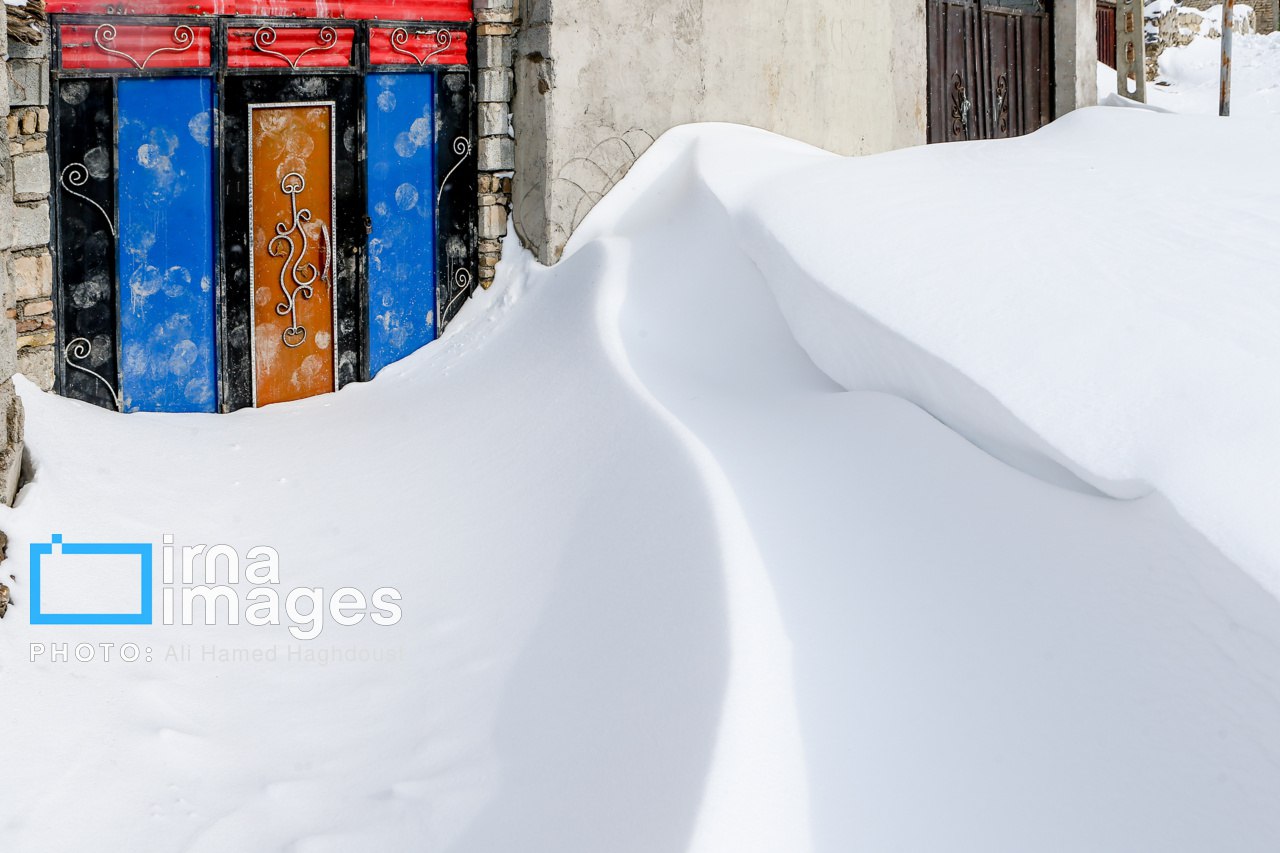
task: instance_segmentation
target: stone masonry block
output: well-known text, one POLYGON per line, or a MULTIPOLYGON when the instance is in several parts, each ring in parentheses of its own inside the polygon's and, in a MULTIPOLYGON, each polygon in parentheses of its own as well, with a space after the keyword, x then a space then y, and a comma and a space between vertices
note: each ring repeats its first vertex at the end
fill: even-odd
POLYGON ((49 195, 51 186, 49 157, 47 153, 36 153, 13 158, 14 178, 14 192, 19 195, 49 195))
POLYGON ((19 371, 43 390, 47 391, 52 390, 54 382, 54 361, 52 348, 25 349, 18 354, 17 365, 19 371))
POLYGON ((46 106, 49 101, 49 82, 48 63, 42 60, 11 60, 8 64, 10 79, 10 99, 13 106, 46 106))
POLYGON ((477 97, 480 102, 497 102, 506 103, 511 100, 512 90, 512 74, 510 70, 504 68, 483 70, 479 74, 477 97))
POLYGON ((14 287, 16 300, 20 302, 50 297, 52 290, 52 261, 49 254, 13 258, 11 262, 11 270, 10 279, 14 287))
POLYGON ((514 140, 506 135, 498 137, 485 137, 480 140, 478 159, 478 170, 483 171, 506 171, 515 169, 515 159, 514 140))
POLYGON ((479 68, 484 69, 505 68, 511 66, 513 54, 513 41, 510 37, 500 36, 481 36, 477 42, 477 63, 479 68))
POLYGON ((17 249, 38 247, 48 245, 50 240, 50 214, 48 202, 30 206, 17 205, 13 209, 13 239, 12 246, 17 249))
POLYGON ((503 103, 484 103, 479 105, 478 116, 478 134, 483 137, 509 135, 509 129, 508 106, 503 103))
POLYGON ((30 45, 13 38, 8 44, 8 54, 11 59, 47 59, 50 55, 50 41, 46 32, 46 37, 39 44, 30 45))
POLYGON ((483 239, 497 239, 505 236, 507 232, 507 212, 505 208, 498 205, 491 205, 480 208, 479 236, 483 239))
POLYGON ((0 62, 0 115, 9 115, 11 107, 11 85, 9 71, 7 62, 0 62))

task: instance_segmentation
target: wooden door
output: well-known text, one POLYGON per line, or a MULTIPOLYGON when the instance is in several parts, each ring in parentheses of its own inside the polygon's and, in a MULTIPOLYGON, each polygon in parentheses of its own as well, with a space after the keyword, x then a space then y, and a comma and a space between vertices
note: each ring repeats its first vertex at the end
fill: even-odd
POLYGON ((929 143, 1012 137, 1032 132, 1052 120, 1053 72, 1052 18, 1047 0, 929 0, 928 19, 928 137, 929 143))
POLYGON ((1113 0, 1099 0, 1096 11, 1098 54, 1099 61, 1114 69, 1117 65, 1117 7, 1113 0))
POLYGON ((302 75, 228 76, 225 85, 223 152, 224 339, 223 350, 225 400, 229 409, 294 400, 336 390, 360 378, 366 328, 364 321, 364 247, 367 239, 361 137, 362 80, 356 75, 302 75))
POLYGON ((294 400, 336 390, 335 332, 336 232, 336 201, 334 188, 335 102, 250 105, 249 136, 250 155, 251 303, 255 406, 294 400))
POLYGON ((980 137, 978 126, 979 118, 975 112, 981 89, 978 60, 979 20, 977 0, 930 0, 928 12, 928 142, 962 141, 980 137))

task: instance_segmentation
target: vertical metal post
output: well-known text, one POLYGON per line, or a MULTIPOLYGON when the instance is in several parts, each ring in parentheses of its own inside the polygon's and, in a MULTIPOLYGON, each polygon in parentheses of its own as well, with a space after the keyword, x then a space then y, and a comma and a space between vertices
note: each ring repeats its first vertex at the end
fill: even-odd
POLYGON ((1142 103, 1146 102, 1146 80, 1144 4, 1139 0, 1119 0, 1117 7, 1116 25, 1117 35, 1117 90, 1120 95, 1142 103))
POLYGON ((1235 0, 1225 0, 1223 5, 1222 48, 1220 87, 1220 116, 1225 117, 1230 116, 1231 101, 1231 80, 1235 0))

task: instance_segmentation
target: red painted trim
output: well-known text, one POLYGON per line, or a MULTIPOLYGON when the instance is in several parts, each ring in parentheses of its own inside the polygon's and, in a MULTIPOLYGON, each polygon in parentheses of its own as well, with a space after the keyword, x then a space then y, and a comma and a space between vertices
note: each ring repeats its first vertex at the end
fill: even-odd
POLYGON ((350 20, 422 21, 466 22, 474 19, 472 0, 48 0, 48 12, 67 14, 180 15, 233 15, 263 17, 305 17, 350 20))
POLYGON ((261 50, 254 44, 258 28, 235 28, 228 30, 227 63, 230 68, 288 68, 291 60, 297 68, 323 68, 348 67, 352 65, 355 30, 348 28, 336 28, 336 42, 328 47, 322 38, 323 28, 274 28, 275 40, 270 42, 264 34, 261 50))
POLYGON ((370 60, 373 65, 409 65, 422 64, 420 60, 425 60, 425 65, 467 65, 467 32, 460 30, 449 31, 437 30, 415 33, 410 32, 398 51, 394 48, 392 40, 397 30, 389 28, 370 28, 370 60), (447 48, 434 55, 446 43, 437 34, 448 33, 447 48), (401 50, 413 55, 408 56, 401 50))
POLYGON ((340 0, 344 18, 356 20, 411 21, 451 21, 465 22, 475 19, 471 0, 340 0))
POLYGON ((51 0, 47 4, 47 10, 52 13, 79 14, 176 15, 209 15, 222 13, 222 7, 227 5, 228 0, 51 0))
POLYGON ((150 27, 121 25, 115 28, 115 38, 110 38, 111 26, 65 26, 61 28, 63 69, 136 69, 143 63, 147 69, 166 68, 203 68, 211 65, 211 30, 207 27, 190 27, 191 39, 189 43, 182 42, 180 28, 169 26, 150 27), (134 60, 114 54, 110 50, 126 54, 134 60))

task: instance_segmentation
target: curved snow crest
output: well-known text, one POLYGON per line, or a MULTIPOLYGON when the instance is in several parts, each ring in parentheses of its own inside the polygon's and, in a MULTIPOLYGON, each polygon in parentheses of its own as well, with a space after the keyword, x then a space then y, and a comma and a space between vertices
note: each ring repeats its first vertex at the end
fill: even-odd
MULTIPOLYGON (((631 389, 682 444, 705 489, 721 551, 729 655, 723 707, 703 797, 688 848, 691 853, 711 853, 727 850, 811 849, 804 745, 795 701, 790 645, 767 569, 728 476, 694 431, 665 406, 633 368, 621 332, 629 283, 628 268, 633 244, 625 239, 596 239, 578 258, 592 252, 597 267, 595 300, 599 337, 609 362, 631 389), (762 765, 770 767, 771 773, 755 772, 762 765)), ((680 175, 667 175, 668 183, 680 181, 680 175)))
POLYGON ((1280 479, 1280 400, 1274 378, 1280 371, 1280 304, 1268 249, 1280 227, 1280 179, 1257 169, 1280 122, 1159 115, 1145 110, 1084 109, 1025 139, 927 147, 862 158, 843 158, 758 130, 724 124, 680 127, 661 138, 578 230, 567 254, 604 234, 625 234, 663 216, 697 185, 716 196, 733 226, 737 246, 707 245, 707 252, 741 251, 762 271, 796 339, 820 368, 848 390, 880 390, 913 401, 990 453, 1042 479, 1129 500, 1157 490, 1196 528, 1271 591, 1280 596, 1280 533, 1275 532, 1273 488, 1280 479), (1235 155, 1211 181, 1187 172, 1186 151, 1228 150, 1235 155))

